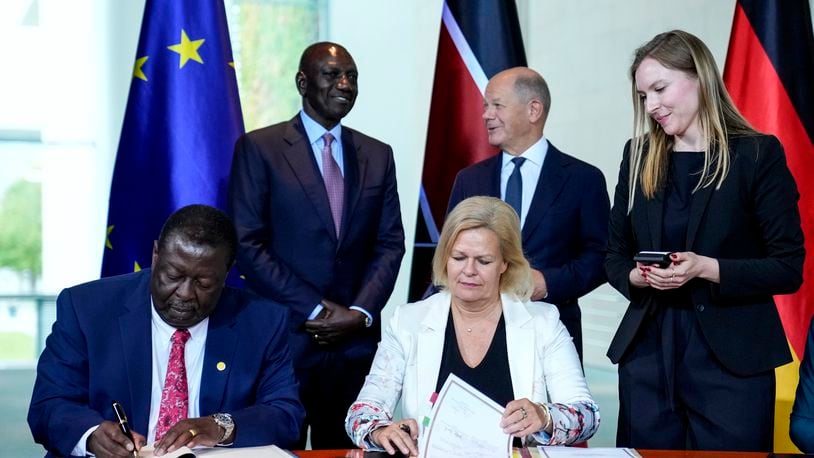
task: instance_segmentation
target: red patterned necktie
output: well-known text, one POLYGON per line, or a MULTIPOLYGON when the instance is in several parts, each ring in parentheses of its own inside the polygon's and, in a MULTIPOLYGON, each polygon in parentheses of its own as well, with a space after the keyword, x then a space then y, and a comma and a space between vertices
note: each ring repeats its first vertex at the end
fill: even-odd
POLYGON ((169 429, 179 421, 187 418, 189 402, 187 378, 184 355, 185 344, 190 337, 189 331, 185 329, 177 329, 172 336, 172 345, 169 357, 164 387, 162 393, 157 425, 155 441, 159 441, 169 429))
POLYGON ((333 158, 331 144, 335 137, 330 133, 325 133, 323 136, 322 162, 323 168, 323 178, 325 185, 333 218, 337 238, 339 237, 341 225, 344 199, 344 183, 342 175, 338 165, 333 158))

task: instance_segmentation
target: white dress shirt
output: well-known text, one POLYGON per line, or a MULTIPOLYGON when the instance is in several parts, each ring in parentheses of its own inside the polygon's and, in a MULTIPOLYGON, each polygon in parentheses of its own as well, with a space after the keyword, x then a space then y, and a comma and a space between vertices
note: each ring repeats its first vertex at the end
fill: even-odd
POLYGON ((502 153, 502 164, 500 182, 501 199, 505 201, 506 195, 506 189, 509 178, 515 168, 515 164, 511 162, 514 157, 522 157, 526 159, 520 170, 522 181, 522 195, 520 221, 520 227, 522 228, 529 210, 539 179, 548 148, 548 143, 545 137, 541 137, 538 141, 518 156, 514 156, 505 152, 502 153))
MULTIPOLYGON (((172 344, 171 338, 176 329, 162 320, 153 306, 151 315, 152 333, 152 382, 147 441, 151 444, 154 440, 160 407, 162 393, 166 376, 169 356, 172 344)), ((200 416, 200 391, 205 345, 208 329, 208 317, 189 329, 190 337, 186 343, 184 356, 187 374, 188 394, 188 418, 196 418, 200 416)))
MULTIPOLYGON (((171 346, 171 338, 176 329, 163 321, 156 311, 151 297, 152 384, 151 390, 150 413, 146 438, 149 444, 154 442, 162 394, 171 346)), ((200 391, 205 345, 208 329, 208 317, 189 329, 190 338, 185 345, 185 362, 187 374, 189 408, 188 413, 188 418, 196 418, 200 416, 200 391)), ((85 456, 90 455, 86 448, 87 438, 98 428, 98 424, 86 431, 72 451, 72 456, 85 456)))

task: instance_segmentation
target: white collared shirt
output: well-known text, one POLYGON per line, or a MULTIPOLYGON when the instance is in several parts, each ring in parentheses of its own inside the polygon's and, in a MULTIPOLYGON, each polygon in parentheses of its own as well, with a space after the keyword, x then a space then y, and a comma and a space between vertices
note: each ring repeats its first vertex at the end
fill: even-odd
MULTIPOLYGON (((160 406, 162 393, 166 376, 168 361, 172 344, 171 338, 176 329, 163 321, 156 311, 151 299, 152 358, 152 382, 147 440, 149 444, 154 441, 160 406)), ((208 329, 208 317, 189 329, 190 337, 185 346, 185 364, 187 373, 188 395, 188 418, 196 418, 200 416, 200 393, 205 345, 208 329)))
MULTIPOLYGON (((150 413, 146 438, 148 443, 154 442, 161 399, 171 347, 171 338, 176 329, 163 321, 156 311, 151 296, 151 329, 152 367, 150 413)), ((189 329, 190 338, 185 345, 185 362, 187 373, 189 407, 188 418, 196 418, 200 416, 200 390, 206 339, 208 331, 208 317, 189 329)), ((86 446, 88 437, 99 427, 96 425, 86 431, 71 452, 72 456, 89 456, 86 446)), ((142 434, 145 432, 137 431, 142 434)))
MULTIPOLYGON (((524 157, 526 160, 520 169, 522 180, 522 196, 520 220, 520 227, 522 228, 525 222, 540 176, 542 168, 548 149, 548 143, 545 137, 541 137, 538 141, 517 157, 524 157)), ((505 152, 502 153, 502 162, 500 182, 500 187, 501 199, 505 201, 508 180, 514 169, 515 165, 512 161, 515 156, 505 152)))

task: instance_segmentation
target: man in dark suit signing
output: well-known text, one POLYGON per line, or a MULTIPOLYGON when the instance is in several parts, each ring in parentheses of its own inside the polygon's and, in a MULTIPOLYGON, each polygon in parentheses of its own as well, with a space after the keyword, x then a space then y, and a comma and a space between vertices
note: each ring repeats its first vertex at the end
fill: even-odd
POLYGON ((307 411, 300 445, 304 447, 306 427, 311 426, 311 446, 316 449, 353 447, 343 429, 345 413, 360 391, 380 338, 380 313, 393 289, 405 249, 392 148, 387 145, 339 123, 352 110, 357 94, 357 67, 347 50, 338 44, 325 42, 309 46, 303 53, 295 80, 302 99, 303 111, 288 121, 251 132, 238 139, 232 166, 229 199, 239 238, 238 265, 250 289, 290 307, 295 370, 301 385, 300 395, 307 411))
POLYGON ((545 138, 543 133, 552 100, 546 81, 536 72, 526 67, 516 67, 497 74, 488 83, 484 97, 484 118, 490 144, 502 150, 497 155, 463 169, 456 177, 447 211, 469 196, 484 195, 501 198, 514 207, 521 220, 523 249, 533 269, 534 287, 532 300, 550 302, 558 307, 561 320, 567 328, 582 360, 581 314, 577 299, 605 282, 603 268, 610 205, 604 177, 599 169, 561 152, 545 138))
POLYGON ((304 414, 288 349, 287 310, 253 294, 224 286, 226 276, 234 261, 237 239, 232 223, 222 211, 203 205, 190 205, 179 210, 167 220, 153 248, 151 269, 98 280, 64 290, 57 299, 57 318, 39 361, 28 419, 35 441, 44 445, 50 455, 132 456, 134 447, 154 442, 157 456, 185 445, 221 445, 250 446, 276 444, 287 448, 295 443, 304 414), (118 401, 128 416, 135 444, 121 432, 111 402, 118 401))

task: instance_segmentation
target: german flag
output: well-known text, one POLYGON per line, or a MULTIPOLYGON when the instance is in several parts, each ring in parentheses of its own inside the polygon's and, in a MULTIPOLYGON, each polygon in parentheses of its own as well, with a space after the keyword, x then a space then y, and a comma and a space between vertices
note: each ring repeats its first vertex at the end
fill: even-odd
POLYGON ((812 18, 808 0, 771 1, 757 0, 738 0, 736 7, 724 75, 725 84, 737 107, 758 131, 775 135, 784 146, 789 167, 796 180, 800 194, 799 205, 803 231, 805 236, 806 259, 804 267, 804 282, 798 293, 774 297, 794 356, 794 362, 777 369, 777 391, 775 415, 775 452, 798 451, 789 440, 789 417, 797 384, 799 365, 803 355, 807 332, 814 310, 814 36, 812 32, 812 18))

